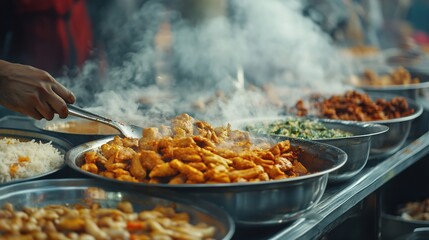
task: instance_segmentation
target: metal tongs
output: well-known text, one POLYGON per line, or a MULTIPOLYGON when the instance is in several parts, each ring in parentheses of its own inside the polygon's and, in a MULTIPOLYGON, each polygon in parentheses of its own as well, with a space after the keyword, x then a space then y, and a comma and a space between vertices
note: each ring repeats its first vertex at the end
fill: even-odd
POLYGON ((115 128, 115 129, 119 130, 122 136, 130 138, 141 138, 142 136, 142 128, 134 125, 129 125, 113 120, 98 115, 85 110, 74 105, 68 104, 68 110, 69 114, 78 117, 83 118, 89 120, 96 121, 110 126, 115 128))

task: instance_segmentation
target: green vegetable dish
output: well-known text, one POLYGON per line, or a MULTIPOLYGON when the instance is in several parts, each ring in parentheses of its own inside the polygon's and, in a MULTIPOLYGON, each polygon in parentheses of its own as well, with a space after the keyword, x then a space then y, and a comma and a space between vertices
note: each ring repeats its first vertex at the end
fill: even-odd
POLYGON ((315 120, 293 120, 277 120, 273 122, 267 123, 258 123, 251 125, 246 126, 245 129, 247 131, 259 134, 265 134, 286 136, 290 137, 310 140, 315 139, 339 138, 344 137, 349 137, 354 135, 349 132, 337 129, 332 129, 328 128, 323 124, 315 120))

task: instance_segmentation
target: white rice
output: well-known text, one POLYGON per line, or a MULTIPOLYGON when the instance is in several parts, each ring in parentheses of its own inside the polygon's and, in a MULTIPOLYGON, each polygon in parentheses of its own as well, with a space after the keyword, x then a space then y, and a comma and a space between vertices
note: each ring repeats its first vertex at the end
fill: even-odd
POLYGON ((0 182, 4 182, 36 176, 51 171, 60 167, 64 162, 63 156, 60 151, 52 146, 51 142, 47 143, 36 142, 34 140, 26 142, 11 138, 0 139, 0 182), (14 174, 11 174, 11 167, 17 170, 14 174), (28 161, 23 161, 19 162, 19 159, 28 159, 28 161))

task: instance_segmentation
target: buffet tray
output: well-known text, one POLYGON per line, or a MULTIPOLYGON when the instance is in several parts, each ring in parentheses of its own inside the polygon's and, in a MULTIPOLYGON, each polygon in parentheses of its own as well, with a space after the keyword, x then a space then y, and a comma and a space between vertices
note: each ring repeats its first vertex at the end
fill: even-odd
MULTIPOLYGON (((313 209, 292 222, 280 225, 259 227, 255 226, 249 227, 236 227, 234 236, 231 239, 245 239, 264 240, 269 239, 273 240, 282 239, 319 239, 344 221, 349 217, 345 213, 353 209, 367 197, 383 186, 393 178, 406 169, 419 161, 429 153, 429 131, 412 139, 407 140, 404 146, 397 152, 393 155, 380 161, 371 161, 354 177, 348 181, 335 184, 328 184, 323 197, 313 209)), ((3 123, 0 118, 0 126, 9 126, 8 118, 3 118, 3 123)), ((22 126, 33 126, 31 119, 25 119, 29 123, 22 126)), ((429 106, 425 106, 425 110, 423 114, 428 114, 429 106)), ((81 178, 86 176, 79 175, 81 178)))

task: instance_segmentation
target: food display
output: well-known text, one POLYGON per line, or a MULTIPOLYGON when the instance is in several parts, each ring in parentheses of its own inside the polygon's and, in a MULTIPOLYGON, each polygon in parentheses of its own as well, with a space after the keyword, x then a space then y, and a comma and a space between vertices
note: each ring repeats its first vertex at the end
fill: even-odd
POLYGON ((151 210, 146 210, 138 212, 134 211, 133 204, 127 201, 122 201, 117 204, 116 208, 104 207, 97 203, 92 203, 87 206, 80 204, 66 205, 54 204, 41 207, 25 207, 21 210, 15 209, 11 203, 6 203, 0 211, 0 234, 3 239, 137 239, 212 239, 216 230, 214 226, 210 226, 205 223, 190 224, 190 214, 183 212, 178 212, 174 205, 170 206, 157 206, 151 210))
POLYGON ((429 198, 428 198, 422 201, 407 202, 403 207, 398 210, 398 212, 403 219, 408 220, 412 220, 429 221, 429 198))
POLYGON ((8 182, 13 180, 29 178, 60 168, 64 163, 64 158, 62 153, 49 142, 48 143, 44 143, 34 140, 26 141, 14 138, 7 137, 0 139, 0 183, 8 182))
POLYGON ((420 83, 420 78, 412 77, 409 71, 402 67, 399 67, 390 73, 386 74, 378 74, 374 71, 367 69, 364 71, 361 77, 353 81, 359 86, 380 86, 403 85, 416 84, 420 83))
POLYGON ((300 150, 292 149, 288 139, 271 145, 268 141, 252 142, 248 132, 231 129, 230 125, 218 127, 213 127, 206 122, 197 120, 186 114, 183 114, 171 120, 171 126, 162 126, 158 128, 145 128, 141 139, 122 138, 117 136, 111 141, 102 145, 99 151, 90 151, 85 153, 85 162, 79 167, 83 170, 109 178, 134 182, 179 184, 188 183, 219 183, 242 182, 256 182, 289 178, 309 174, 308 170, 299 160, 300 150))
POLYGON ((271 122, 262 122, 249 125, 245 126, 245 129, 248 131, 261 134, 268 134, 279 135, 310 140, 315 139, 340 138, 353 136, 352 132, 349 132, 338 129, 329 128, 322 123, 316 120, 304 119, 287 119, 283 120, 278 120, 271 122))
POLYGON ((296 113, 299 116, 314 115, 325 118, 356 121, 371 121, 386 120, 408 116, 414 113, 414 109, 409 107, 407 100, 403 97, 394 97, 390 100, 380 98, 373 101, 369 95, 355 91, 348 91, 341 95, 334 95, 327 98, 320 96, 313 96, 310 100, 310 106, 306 106, 303 100, 298 101, 292 111, 296 113))

